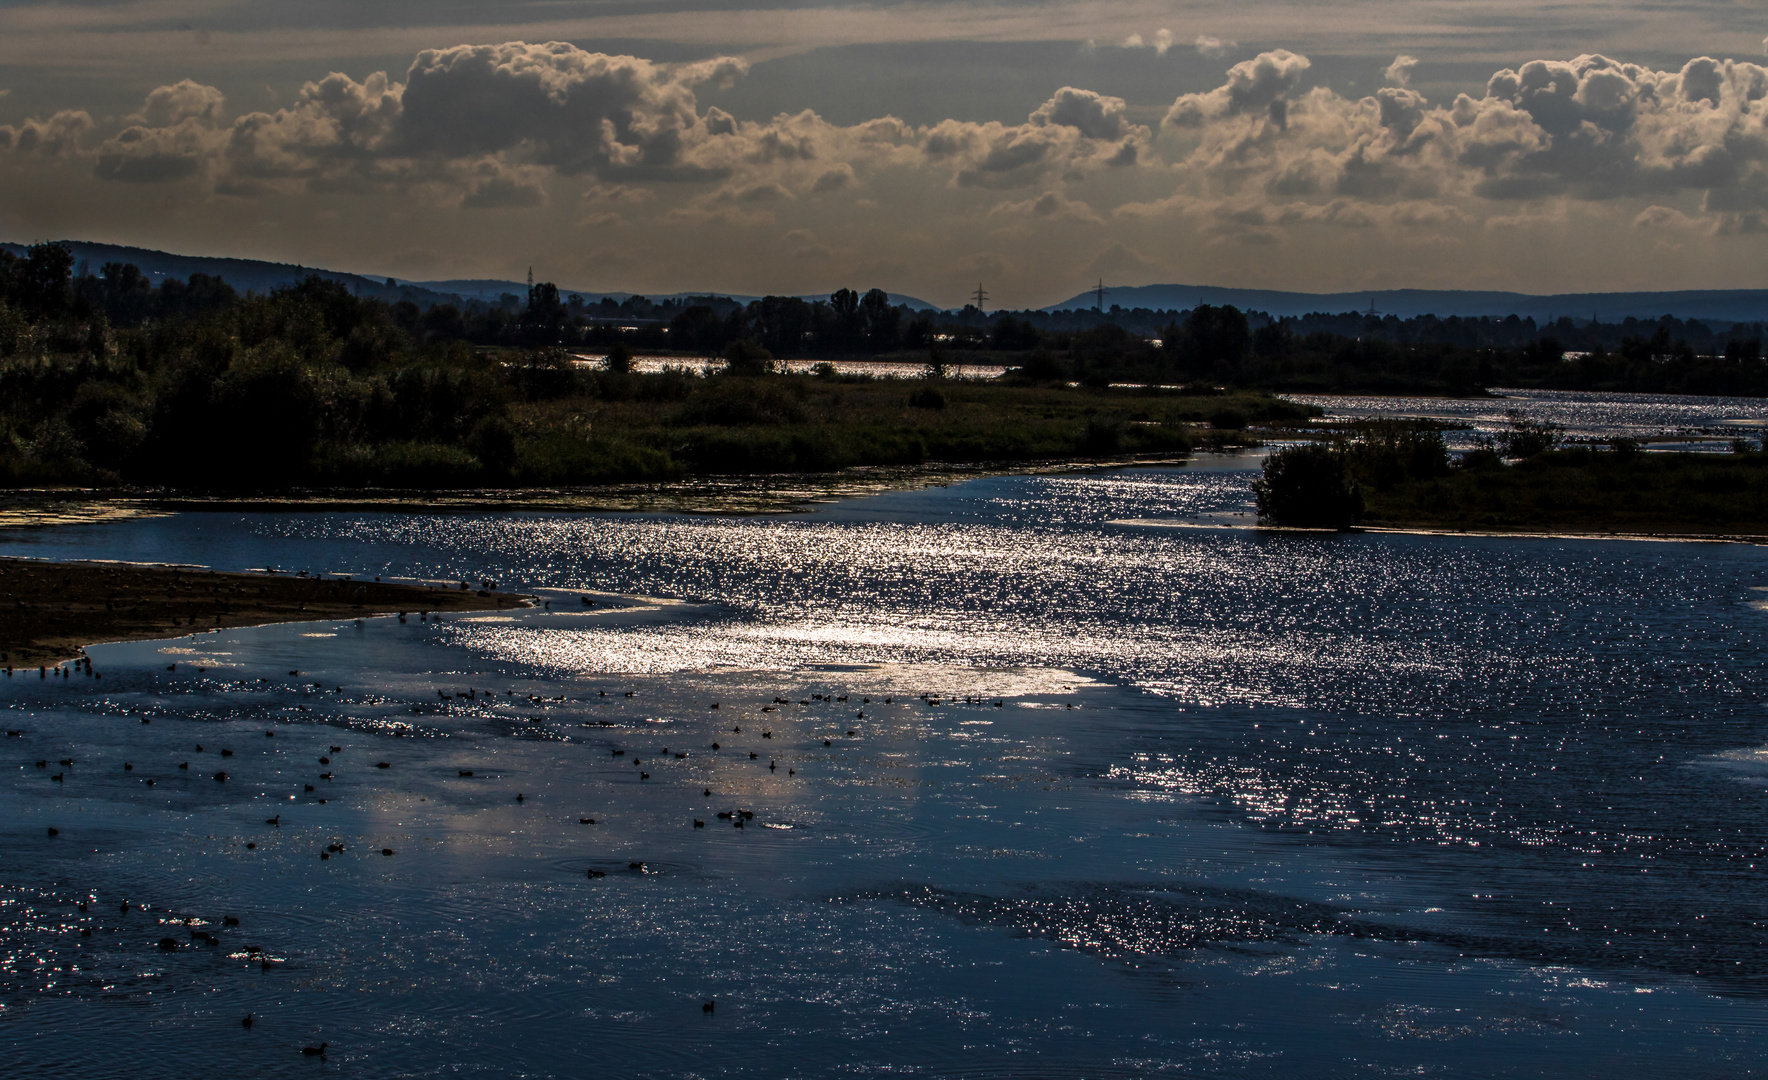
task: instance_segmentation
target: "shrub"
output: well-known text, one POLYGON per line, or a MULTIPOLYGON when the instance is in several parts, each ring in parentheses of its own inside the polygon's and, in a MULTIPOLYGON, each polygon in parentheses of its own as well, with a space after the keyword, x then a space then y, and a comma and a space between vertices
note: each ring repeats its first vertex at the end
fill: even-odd
POLYGON ((1084 449, 1090 454, 1117 454, 1122 448, 1125 431, 1124 423, 1117 418, 1093 417, 1088 419, 1083 436, 1084 449))
POLYGON ((1522 459, 1548 452, 1558 447, 1563 440, 1564 428, 1550 422, 1530 420, 1516 410, 1509 410, 1506 414, 1509 430, 1497 437, 1497 448, 1503 457, 1522 459))
POLYGON ((773 354, 751 339, 732 342, 725 351, 724 356, 726 361, 725 374, 737 376, 758 376, 772 374, 775 369, 773 354))
POLYGON ((1269 455, 1264 464, 1262 478, 1253 484, 1260 519, 1271 524, 1290 527, 1347 529, 1361 519, 1365 509, 1362 491, 1352 475, 1348 455, 1343 447, 1317 443, 1290 447, 1269 455))
POLYGON ((915 390, 908 398, 908 404, 912 407, 933 410, 943 410, 946 406, 946 399, 943 393, 934 386, 928 385, 915 390))

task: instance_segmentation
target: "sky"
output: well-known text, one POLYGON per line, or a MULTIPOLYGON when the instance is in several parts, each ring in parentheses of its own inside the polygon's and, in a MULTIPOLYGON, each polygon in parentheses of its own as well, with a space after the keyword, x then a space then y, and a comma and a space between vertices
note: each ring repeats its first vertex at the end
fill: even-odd
POLYGON ((955 307, 980 285, 991 308, 1043 307, 1093 286, 1175 283, 1329 291, 1406 287, 1508 289, 1533 292, 1768 287, 1768 15, 1757 0, 1262 0, 1024 2, 679 0, 315 0, 277 5, 227 0, 0 2, 0 240, 83 239, 193 254, 261 258, 413 280, 534 275, 580 291, 806 293, 878 287, 955 307))

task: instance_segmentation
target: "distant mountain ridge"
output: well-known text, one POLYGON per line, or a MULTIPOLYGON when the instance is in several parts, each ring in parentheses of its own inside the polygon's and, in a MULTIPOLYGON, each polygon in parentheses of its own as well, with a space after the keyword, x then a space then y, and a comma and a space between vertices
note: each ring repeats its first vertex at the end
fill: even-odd
MULTIPOLYGON (((1629 316, 1650 320, 1669 313, 1682 318, 1732 323, 1768 320, 1768 290, 1750 289, 1618 292, 1540 295, 1499 291, 1402 289, 1319 294, 1286 291, 1169 284, 1106 288, 1106 305, 1157 310, 1187 310, 1201 303, 1267 312, 1274 316, 1298 316, 1316 313, 1336 314, 1374 309, 1381 314, 1407 318, 1424 315, 1472 317, 1506 317, 1512 314, 1542 323, 1565 315, 1585 323, 1593 317, 1615 323, 1629 316)), ((1089 310, 1097 305, 1096 293, 1086 292, 1042 310, 1089 310)))
MULTIPOLYGON (((478 299, 495 304, 505 293, 525 297, 526 283, 495 279, 461 279, 426 281, 373 276, 294 264, 237 258, 179 255, 151 249, 80 241, 58 241, 68 247, 78 265, 83 262, 94 274, 107 262, 132 263, 152 279, 186 279, 196 272, 220 277, 239 291, 269 292, 315 275, 345 284, 358 294, 393 301, 409 299, 424 306, 478 299)), ((746 303, 760 297, 705 290, 646 295, 653 301, 719 296, 746 303)), ((599 292, 559 287, 564 294, 576 293, 592 304, 606 298, 621 302, 636 294, 628 292, 599 292)), ((891 293, 890 301, 920 310, 938 310, 935 306, 912 296, 891 293)), ((25 245, 0 241, 0 248, 22 256, 25 245)), ((825 300, 828 294, 806 294, 804 300, 825 300)))

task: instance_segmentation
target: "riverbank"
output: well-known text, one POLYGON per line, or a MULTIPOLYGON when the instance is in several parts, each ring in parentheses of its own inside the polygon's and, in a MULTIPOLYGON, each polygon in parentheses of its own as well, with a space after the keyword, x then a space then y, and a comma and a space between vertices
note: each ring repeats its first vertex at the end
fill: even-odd
MULTIPOLYGON (((429 490, 412 488, 316 489, 270 494, 207 494, 149 490, 70 487, 0 490, 0 529, 84 524, 196 511, 296 511, 432 513, 485 512, 633 512, 733 516, 805 512, 818 505, 893 491, 908 491, 989 477, 1068 474, 1117 468, 1174 466, 1193 460, 1190 454, 1109 456, 987 465, 933 464, 896 467, 855 467, 837 472, 694 478, 647 484, 617 484, 543 488, 494 488, 429 490)), ((1226 448, 1257 441, 1244 432, 1223 432, 1226 448)))
POLYGON ((84 646, 97 642, 165 639, 210 630, 274 623, 338 619, 399 612, 495 610, 522 606, 524 597, 483 588, 386 582, 300 573, 233 573, 172 566, 0 559, 0 599, 6 614, 0 621, 0 662, 10 668, 55 664, 77 655, 84 646))

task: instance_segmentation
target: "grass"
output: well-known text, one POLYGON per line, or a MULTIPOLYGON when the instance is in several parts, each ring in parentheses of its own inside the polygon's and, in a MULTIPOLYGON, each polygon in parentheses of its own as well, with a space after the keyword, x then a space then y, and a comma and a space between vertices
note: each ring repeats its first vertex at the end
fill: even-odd
POLYGON ((1441 479, 1405 481, 1382 490, 1365 489, 1365 525, 1459 530, 1608 532, 1641 534, 1768 535, 1768 454, 1651 453, 1574 449, 1543 454, 1515 464, 1457 469, 1441 479))
POLYGON ((1185 455, 1199 440, 1248 441, 1239 430, 1204 432, 1195 425, 1226 414, 1241 422, 1294 418, 1300 407, 1260 394, 1208 396, 1116 389, 1021 385, 963 380, 930 382, 779 375, 757 378, 715 377, 682 381, 674 394, 656 393, 637 376, 624 386, 603 386, 599 393, 514 405, 510 417, 519 434, 515 478, 522 483, 583 483, 669 479, 684 476, 833 471, 856 466, 906 466, 932 462, 966 464, 1185 455))

